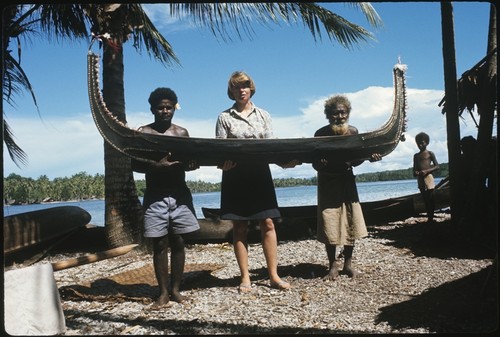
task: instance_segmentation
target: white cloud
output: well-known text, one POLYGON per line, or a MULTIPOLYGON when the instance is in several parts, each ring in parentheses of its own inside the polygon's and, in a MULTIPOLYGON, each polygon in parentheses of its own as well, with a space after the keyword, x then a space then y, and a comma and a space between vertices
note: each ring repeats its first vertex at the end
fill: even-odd
MULTIPOLYGON (((58 177, 69 177, 82 171, 92 175, 104 172, 103 139, 96 129, 90 113, 47 119, 43 123, 40 119, 12 118, 8 121, 14 132, 19 144, 29 155, 29 166, 21 169, 17 168, 10 159, 4 146, 4 176, 14 172, 22 176, 37 178, 45 173, 50 179, 58 177)), ((379 162, 373 163, 366 162, 354 169, 356 174, 388 170, 411 168, 413 155, 418 150, 413 139, 417 133, 423 131, 429 134, 431 139, 429 149, 435 152, 439 162, 448 162, 446 123, 445 117, 437 105, 443 95, 443 91, 433 90, 408 89, 408 122, 405 142, 400 142, 394 151, 379 162)), ((351 100, 353 108, 350 122, 363 133, 378 128, 389 118, 393 104, 393 88, 370 87, 360 91, 346 94, 351 100)), ((310 103, 296 116, 279 117, 273 118, 273 126, 276 136, 282 138, 309 137, 320 127, 327 123, 323 113, 324 96, 310 103)), ((215 119, 196 119, 192 117, 186 118, 180 109, 175 118, 177 124, 187 127, 192 137, 203 137, 210 138, 214 137, 215 119)), ((314 176, 315 172, 310 165, 303 165, 290 169, 284 169, 272 164, 272 170, 274 178, 295 177, 301 178, 314 176)), ((203 167, 197 170, 187 173, 187 179, 215 182, 220 181, 221 171, 214 167, 203 167)), ((129 126, 135 127, 152 122, 151 112, 128 113, 127 119, 129 126)), ((465 120, 460 122, 462 136, 469 135, 476 136, 476 130, 469 116, 464 114, 465 120)))
POLYGON ((22 176, 36 178, 45 174, 51 179, 58 177, 68 177, 83 171, 90 174, 103 173, 104 169, 103 139, 96 129, 90 114, 52 120, 45 120, 45 122, 35 118, 27 119, 10 118, 8 122, 14 132, 18 145, 28 154, 28 165, 20 169, 11 161, 4 144, 4 174, 16 173, 22 176))

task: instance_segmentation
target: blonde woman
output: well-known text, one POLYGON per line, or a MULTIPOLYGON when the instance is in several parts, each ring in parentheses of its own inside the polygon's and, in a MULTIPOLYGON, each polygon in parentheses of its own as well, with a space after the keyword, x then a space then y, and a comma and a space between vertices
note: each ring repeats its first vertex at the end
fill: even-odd
MULTIPOLYGON (((278 274, 277 238, 273 219, 280 218, 275 190, 269 166, 267 163, 242 164, 227 160, 218 168, 222 169, 221 202, 221 218, 233 221, 233 241, 234 251, 241 275, 241 280, 238 288, 240 292, 251 292, 251 281, 248 267, 248 246, 247 242, 248 226, 251 220, 258 221, 260 227, 263 250, 267 265, 271 287, 284 290, 290 288, 290 284, 282 280, 278 274)), ((225 110, 219 115, 216 126, 216 138, 272 138, 273 134, 270 116, 268 112, 254 105, 251 100, 256 90, 254 81, 246 73, 239 71, 234 73, 229 77, 227 93, 228 97, 235 102, 229 109, 225 110)), ((286 168, 295 166, 298 162, 294 161, 280 166, 286 168)))

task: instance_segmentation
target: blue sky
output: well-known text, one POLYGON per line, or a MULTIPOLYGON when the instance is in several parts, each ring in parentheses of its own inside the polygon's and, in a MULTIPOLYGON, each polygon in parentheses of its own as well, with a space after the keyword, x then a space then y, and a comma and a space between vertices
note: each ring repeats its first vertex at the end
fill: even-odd
MULTIPOLYGON (((436 2, 372 2, 384 23, 383 27, 373 29, 357 10, 343 3, 321 3, 327 8, 374 33, 376 39, 347 49, 323 35, 322 40, 315 41, 308 29, 300 23, 260 26, 256 22, 252 36, 225 42, 215 37, 207 30, 195 26, 187 19, 173 19, 168 14, 168 5, 144 5, 156 26, 172 45, 182 64, 167 66, 153 60, 145 53, 139 54, 127 42, 125 50, 125 94, 128 125, 134 128, 153 121, 147 100, 150 92, 161 85, 176 90, 181 108, 175 113, 174 122, 187 128, 192 137, 214 137, 216 117, 232 104, 226 94, 228 76, 235 70, 243 70, 253 77, 257 89, 253 100, 256 105, 269 111, 272 117, 275 137, 311 137, 317 128, 327 124, 322 107, 324 99, 334 94, 346 94, 351 100, 353 108, 349 122, 363 133, 378 128, 389 118, 393 104, 392 69, 399 59, 407 66, 408 108, 408 128, 405 141, 380 162, 363 164, 355 169, 356 174, 411 167, 413 154, 418 151, 413 137, 422 130, 431 136, 429 149, 434 151, 439 162, 448 162, 445 119, 438 105, 444 94, 440 4, 436 2)), ((51 179, 71 176, 80 172, 104 174, 103 141, 92 120, 87 94, 86 59, 89 41, 68 43, 37 41, 23 41, 22 64, 35 90, 41 117, 27 94, 18 97, 16 109, 4 104, 5 114, 19 144, 28 153, 29 165, 19 168, 10 160, 4 145, 4 177, 12 173, 34 178, 45 174, 51 179)), ((490 3, 486 2, 453 2, 457 77, 470 68, 486 55, 490 3)), ((309 164, 285 170, 271 164, 273 176, 307 178, 316 174, 309 164)), ((213 167, 203 167, 187 174, 187 180, 220 181, 221 171, 213 167)), ((465 115, 465 119, 460 123, 462 136, 477 134, 472 120, 465 115)), ((140 173, 135 178, 144 178, 140 173)))

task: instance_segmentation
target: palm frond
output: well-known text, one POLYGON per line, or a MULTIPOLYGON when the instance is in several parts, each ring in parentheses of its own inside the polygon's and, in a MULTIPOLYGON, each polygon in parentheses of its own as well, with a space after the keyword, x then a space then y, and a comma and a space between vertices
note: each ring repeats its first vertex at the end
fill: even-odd
POLYGON ((21 168, 21 164, 22 165, 26 166, 28 162, 27 156, 25 152, 18 146, 14 139, 13 134, 4 117, 3 124, 3 135, 4 141, 8 151, 10 157, 17 167, 21 168))
POLYGON ((253 19, 257 19, 262 23, 266 23, 266 17, 260 14, 259 8, 263 8, 264 4, 258 3, 253 4, 249 3, 175 3, 170 6, 172 16, 182 17, 186 13, 198 26, 208 28, 214 36, 225 41, 231 41, 234 34, 241 40, 244 34, 248 37, 252 37, 254 32, 251 24, 253 19))
POLYGON ((347 2, 346 4, 356 9, 358 9, 363 13, 370 24, 372 26, 377 28, 383 26, 383 22, 382 20, 376 11, 371 4, 372 3, 366 2, 347 2))
MULTIPOLYGON (((253 20, 258 20, 261 24, 278 23, 282 22, 295 24, 301 21, 309 30, 315 40, 321 39, 322 30, 324 29, 331 40, 340 43, 343 47, 350 48, 360 41, 375 40, 373 34, 360 26, 352 23, 342 17, 315 3, 303 2, 296 2, 292 3, 179 3, 171 4, 171 14, 179 17, 187 13, 198 25, 208 27, 214 35, 225 40, 230 39, 232 31, 241 39, 242 31, 251 36, 253 32, 252 27, 253 20)), ((381 24, 380 18, 372 6, 367 3, 358 3, 357 6, 365 15, 370 24, 377 26, 381 24)))
POLYGON ((158 60, 163 63, 171 64, 175 63, 179 64, 180 62, 169 42, 160 33, 151 21, 140 4, 131 4, 129 8, 129 23, 134 24, 130 28, 132 32, 134 40, 134 47, 140 51, 144 45, 149 54, 154 56, 158 60))
MULTIPOLYGON (((475 109, 480 102, 484 83, 482 83, 487 77, 485 74, 487 64, 493 56, 496 56, 497 52, 497 48, 495 47, 484 57, 481 60, 468 70, 464 72, 457 82, 458 104, 458 115, 462 116, 463 112, 467 111, 477 127, 480 126, 474 115, 475 110, 479 116, 479 109, 475 109)), ((446 97, 445 95, 437 105, 442 108, 442 114, 446 114, 447 110, 446 97)), ((494 78, 488 80, 496 81, 496 74, 494 78)))
POLYGON ((82 5, 74 4, 64 4, 45 4, 41 6, 39 11, 35 12, 34 19, 38 20, 40 29, 49 40, 55 39, 57 41, 61 39, 64 40, 75 40, 89 38, 89 29, 88 29, 90 22, 88 16, 86 16, 82 5))
POLYGON ((375 40, 373 34, 360 26, 350 22, 342 17, 324 8, 313 3, 298 3, 297 8, 292 10, 297 10, 301 13, 302 20, 309 29, 315 39, 321 39, 321 26, 324 28, 330 40, 335 40, 344 47, 349 49, 356 44, 361 41, 375 40))
MULTIPOLYGON (((18 62, 14 59, 10 53, 4 53, 4 60, 3 64, 5 68, 3 74, 3 101, 14 107, 15 105, 13 97, 19 94, 23 91, 29 91, 37 110, 39 117, 41 117, 39 109, 33 89, 26 74, 20 66, 18 62)), ((3 139, 10 157, 15 164, 20 168, 21 164, 25 166, 27 165, 27 155, 15 141, 12 131, 3 117, 3 139)))
POLYGON ((30 93, 34 103, 40 116, 39 108, 36 99, 34 91, 28 77, 16 59, 15 60, 9 52, 4 55, 4 65, 3 90, 3 99, 12 106, 14 105, 13 98, 13 94, 19 94, 23 91, 27 91, 30 93))
POLYGON ((37 5, 29 8, 25 6, 12 6, 4 11, 2 25, 4 40, 3 39, 2 61, 3 73, 2 84, 3 100, 11 105, 14 103, 13 96, 20 93, 24 90, 29 91, 37 108, 38 108, 32 87, 27 76, 22 68, 20 64, 21 56, 21 51, 20 38, 26 35, 27 32, 30 32, 30 22, 27 18, 37 9, 37 5), (17 61, 12 55, 12 51, 9 46, 12 40, 17 41, 17 61))

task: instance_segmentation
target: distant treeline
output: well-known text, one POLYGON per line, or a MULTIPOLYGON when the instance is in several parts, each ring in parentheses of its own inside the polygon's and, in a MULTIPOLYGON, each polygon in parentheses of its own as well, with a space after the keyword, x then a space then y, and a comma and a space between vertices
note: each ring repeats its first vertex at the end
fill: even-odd
MULTIPOLYGON (((360 174, 356 176, 356 182, 366 182, 387 181, 402 180, 415 179, 413 176, 413 168, 409 167, 411 168, 397 170, 393 170, 378 172, 360 174)), ((435 177, 445 177, 449 175, 449 170, 448 163, 439 163, 439 171, 433 173, 435 177)))
MULTIPOLYGON (((4 185, 3 192, 4 204, 28 204, 52 201, 64 201, 94 199, 104 199, 104 175, 100 174, 90 175, 84 172, 76 174, 69 178, 56 178, 51 180, 45 175, 40 176, 38 179, 28 178, 12 173, 3 180, 4 185)), ((411 167, 406 169, 360 174, 356 176, 356 182, 370 182, 414 179, 411 167)), ((315 176, 310 178, 286 178, 274 179, 274 183, 276 187, 308 186, 317 184, 317 179, 315 176)), ((220 191, 220 183, 214 183, 199 181, 187 181, 187 185, 191 189, 192 193, 198 193, 215 192, 220 191)), ((144 179, 136 180, 137 193, 141 198, 144 194, 146 184, 144 179)), ((436 177, 444 177, 448 175, 448 163, 440 164, 440 171, 436 173, 436 177)))

